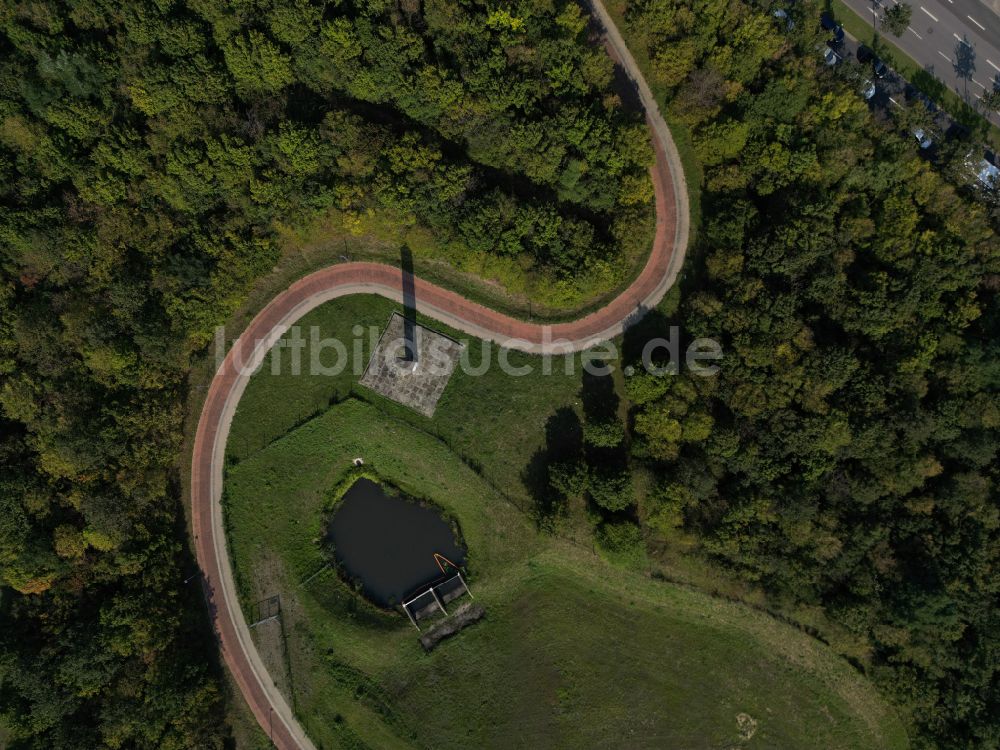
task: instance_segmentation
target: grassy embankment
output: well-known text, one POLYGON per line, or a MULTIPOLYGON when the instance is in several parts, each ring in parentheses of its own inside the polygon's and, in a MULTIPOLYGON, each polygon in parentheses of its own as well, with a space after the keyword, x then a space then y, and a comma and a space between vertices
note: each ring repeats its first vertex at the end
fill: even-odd
POLYGON ((440 240, 429 230, 411 223, 408 218, 384 213, 367 216, 362 224, 355 226, 336 209, 317 217, 303 227, 277 227, 282 256, 279 266, 290 280, 338 262, 369 261, 398 265, 403 246, 412 252, 414 273, 421 278, 457 292, 469 299, 516 318, 550 322, 573 320, 600 308, 627 288, 646 265, 655 231, 655 214, 651 203, 620 246, 620 254, 609 264, 598 264, 590 270, 582 270, 579 277, 561 281, 535 266, 527 256, 502 258, 498 256, 474 255, 457 246, 442 250, 440 240))
MULTIPOLYGON (((400 306, 376 296, 356 296, 332 301, 304 316, 297 325, 305 339, 315 325, 319 339, 334 337, 345 342, 351 361, 339 376, 310 374, 311 346, 303 349, 301 375, 292 375, 288 353, 284 351, 277 376, 272 374, 274 351, 269 355, 258 374, 252 379, 239 406, 226 449, 229 462, 241 462, 287 432, 292 427, 324 411, 332 403, 354 393, 378 405, 383 410, 438 437, 469 462, 477 466, 490 483, 501 488, 523 510, 532 503, 531 479, 523 472, 534 454, 545 449, 545 423, 560 405, 577 405, 581 374, 578 356, 573 358, 573 373, 566 375, 564 357, 552 360, 552 375, 541 374, 540 359, 517 352, 508 353, 511 366, 533 365, 537 371, 523 377, 507 377, 497 365, 498 347, 488 347, 493 365, 480 376, 456 370, 431 421, 356 384, 374 345, 391 312, 400 306), (354 326, 362 327, 361 358, 354 358, 354 326)), ((483 359, 482 341, 471 339, 469 362, 476 367, 483 359)), ((464 335, 418 316, 419 321, 456 338, 465 339, 464 335)), ((318 361, 325 366, 334 365, 336 353, 327 348, 318 361)))
MULTIPOLYGON (((428 420, 358 388, 350 370, 338 377, 271 375, 267 362, 246 392, 233 427, 227 483, 227 521, 244 604, 280 592, 285 621, 257 630, 260 646, 279 685, 288 692, 310 733, 325 747, 361 739, 371 746, 607 745, 709 747, 739 743, 736 714, 746 713, 758 723, 753 744, 776 746, 904 747, 901 727, 863 679, 822 644, 760 612, 609 566, 587 547, 537 533, 532 523, 499 493, 523 507, 532 497, 524 468, 545 445, 545 423, 556 408, 578 402, 579 374, 507 378, 494 367, 482 378, 456 373, 433 419, 428 420), (488 608, 488 618, 428 657, 422 655, 405 618, 386 616, 365 605, 327 569, 302 586, 326 561, 317 544, 328 491, 350 470, 350 459, 359 455, 383 477, 413 496, 431 498, 457 517, 469 546, 473 592, 488 608), (372 403, 349 400, 331 408, 329 404, 354 392, 372 403)), ((331 302, 303 319, 302 326, 319 325, 321 336, 348 336, 354 324, 382 326, 394 305, 378 298, 356 297, 331 302)), ((511 361, 539 365, 539 359, 514 354, 511 361)))
POLYGON ((759 612, 612 567, 587 550, 556 537, 539 535, 529 521, 440 441, 374 406, 353 399, 334 406, 229 470, 226 507, 232 553, 245 606, 274 592, 282 595, 285 646, 262 644, 309 732, 322 747, 338 746, 359 739, 374 747, 432 746, 467 747, 526 745, 543 746, 715 747, 740 744, 737 715, 746 713, 757 723, 754 743, 761 746, 850 748, 906 746, 902 730, 865 681, 821 643, 759 612), (327 560, 317 544, 330 489, 349 472, 353 455, 364 456, 369 467, 410 495, 433 499, 459 520, 468 546, 473 593, 488 609, 487 619, 427 656, 421 653, 410 624, 400 615, 388 616, 366 605, 328 570, 321 572, 327 560))

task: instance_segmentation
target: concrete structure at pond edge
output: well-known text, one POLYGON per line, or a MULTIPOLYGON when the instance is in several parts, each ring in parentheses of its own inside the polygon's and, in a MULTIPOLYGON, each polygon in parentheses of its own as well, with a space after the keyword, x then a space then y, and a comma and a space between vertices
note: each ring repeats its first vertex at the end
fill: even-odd
POLYGON ((361 379, 360 384, 427 417, 431 417, 461 355, 463 345, 451 338, 420 325, 412 325, 414 343, 410 345, 406 321, 403 315, 393 312, 381 336, 361 379), (412 346, 413 350, 407 355, 407 349, 412 346))
POLYGON ((445 604, 466 594, 473 599, 471 591, 460 572, 450 578, 430 586, 401 604, 402 609, 416 629, 420 632, 419 620, 431 616, 439 612, 447 617, 448 613, 445 604))
POLYGON ((447 619, 434 625, 430 630, 420 636, 419 640, 424 650, 429 652, 443 640, 457 633, 466 627, 480 620, 485 614, 485 609, 479 602, 467 602, 462 605, 447 619))

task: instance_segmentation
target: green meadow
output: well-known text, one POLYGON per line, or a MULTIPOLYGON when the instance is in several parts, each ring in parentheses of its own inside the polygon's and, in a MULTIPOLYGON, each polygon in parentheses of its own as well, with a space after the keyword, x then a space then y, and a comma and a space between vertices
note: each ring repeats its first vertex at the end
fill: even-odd
MULTIPOLYGON (((255 601, 279 594, 283 617, 253 630, 259 650, 315 743, 321 747, 542 747, 717 748, 744 747, 906 748, 903 727, 863 676, 821 642, 763 612, 610 564, 589 545, 537 529, 528 512, 533 491, 528 465, 546 443, 546 424, 559 407, 579 408, 580 373, 507 377, 494 368, 481 378, 455 373, 432 420, 366 392, 351 369, 336 377, 272 375, 267 362, 246 390, 232 428, 224 500, 230 550, 245 611, 251 617, 255 601), (487 609, 485 618, 425 655, 404 615, 376 609, 337 576, 320 544, 333 489, 353 476, 352 458, 364 457, 365 468, 412 497, 433 501, 459 522, 468 550, 468 577, 473 594, 487 609)), ((300 322, 348 339, 355 324, 382 326, 396 305, 377 298, 353 297, 327 303, 300 322)), ((522 357, 541 370, 539 358, 522 357)))

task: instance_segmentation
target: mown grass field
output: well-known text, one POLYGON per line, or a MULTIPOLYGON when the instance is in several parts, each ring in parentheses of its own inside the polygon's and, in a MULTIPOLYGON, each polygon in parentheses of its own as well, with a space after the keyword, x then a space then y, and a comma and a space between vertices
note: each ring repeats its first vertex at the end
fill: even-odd
MULTIPOLYGON (((270 421, 274 440, 254 451, 244 449, 227 473, 225 508, 231 550, 245 607, 276 592, 282 596, 283 629, 257 635, 262 647, 287 666, 289 695, 308 732, 319 747, 678 747, 689 748, 752 747, 905 748, 904 731, 867 682, 823 644, 760 612, 610 566, 588 548, 537 532, 532 522, 427 426, 446 432, 457 408, 456 394, 478 392, 456 379, 445 394, 452 410, 429 420, 350 398, 289 431, 270 421), (412 496, 432 499, 458 519, 468 546, 471 590, 487 610, 487 618, 425 656, 403 615, 387 615, 365 604, 331 572, 317 543, 330 490, 350 472, 354 456, 364 456, 367 467, 412 496), (757 724, 752 739, 742 739, 736 716, 746 714, 757 724)), ((530 387, 503 412, 499 399, 512 385, 483 382, 478 393, 488 401, 466 407, 501 424, 541 407, 554 408, 556 392, 535 395, 530 387)), ((257 400, 274 392, 261 386, 247 392, 235 425, 248 439, 268 405, 257 400)), ((495 450, 497 463, 510 469, 532 451, 530 445, 495 450)), ((532 424, 511 424, 503 442, 525 441, 545 418, 540 414, 532 424)), ((564 397, 572 399, 577 387, 565 382, 564 397)), ((296 402, 305 413, 315 401, 296 402)), ((491 467, 492 476, 502 477, 503 468, 491 467)))
MULTIPOLYGON (((351 394, 361 397, 400 419, 439 437, 525 509, 532 503, 530 478, 523 474, 535 454, 545 448, 545 424, 560 406, 578 407, 582 373, 579 356, 572 358, 572 373, 567 375, 564 357, 551 359, 551 375, 542 373, 542 359, 517 352, 508 354, 511 366, 531 365, 535 371, 522 377, 507 376, 496 364, 499 348, 489 345, 490 369, 479 375, 456 370, 431 420, 379 396, 357 384, 379 334, 393 311, 401 311, 400 305, 377 296, 354 296, 330 301, 303 317, 297 324, 307 342, 301 353, 301 375, 293 374, 287 350, 280 354, 276 370, 273 351, 249 384, 237 410, 227 446, 227 458, 232 464, 246 459, 303 422, 351 394), (308 341, 313 326, 319 339, 335 337, 344 342, 352 362, 340 375, 309 374, 313 348, 308 341), (364 329, 360 342, 361 358, 354 358, 354 326, 364 329)), ((469 362, 476 368, 483 360, 483 342, 470 338, 469 362)), ((420 322, 462 341, 469 338, 433 321, 417 317, 420 322)), ((318 355, 321 365, 332 366, 337 356, 329 347, 318 355)))

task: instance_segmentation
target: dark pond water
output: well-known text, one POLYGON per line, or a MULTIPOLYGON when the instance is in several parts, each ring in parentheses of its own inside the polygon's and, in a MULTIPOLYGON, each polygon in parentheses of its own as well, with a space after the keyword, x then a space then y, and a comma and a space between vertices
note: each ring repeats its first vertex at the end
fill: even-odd
POLYGON ((361 581, 365 595, 380 606, 392 606, 401 602, 417 588, 441 576, 441 571, 434 559, 434 553, 439 553, 458 565, 464 564, 466 552, 457 544, 453 531, 441 515, 433 507, 424 507, 402 496, 387 495, 381 486, 363 477, 350 487, 334 514, 327 531, 327 541, 332 543, 336 558, 349 578, 361 581))

